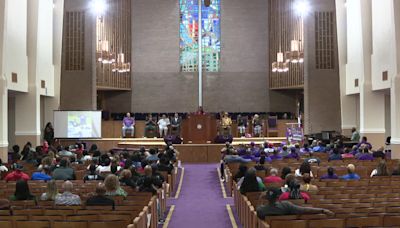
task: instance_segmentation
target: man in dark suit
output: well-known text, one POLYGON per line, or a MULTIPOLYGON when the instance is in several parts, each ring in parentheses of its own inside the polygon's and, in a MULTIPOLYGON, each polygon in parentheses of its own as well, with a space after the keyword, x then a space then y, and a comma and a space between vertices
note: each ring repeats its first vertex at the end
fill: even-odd
POLYGON ((171 124, 171 133, 178 136, 180 135, 181 125, 182 120, 178 113, 175 113, 173 119, 172 117, 170 122, 171 124))

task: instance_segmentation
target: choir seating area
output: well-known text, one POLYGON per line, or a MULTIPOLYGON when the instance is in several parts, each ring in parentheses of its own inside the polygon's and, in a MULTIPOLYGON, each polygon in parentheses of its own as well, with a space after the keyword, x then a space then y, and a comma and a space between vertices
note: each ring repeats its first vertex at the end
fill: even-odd
MULTIPOLYGON (((235 183, 232 179, 238 168, 238 164, 229 164, 226 175, 228 188, 234 199, 234 204, 243 227, 278 228, 328 228, 355 227, 359 228, 366 227, 400 227, 400 176, 376 177, 369 177, 372 170, 375 169, 379 161, 363 161, 349 160, 329 162, 325 159, 319 165, 315 164, 312 165, 312 171, 316 176, 313 181, 313 184, 317 185, 319 189, 318 193, 310 194, 311 200, 305 203, 304 200, 290 200, 295 204, 299 205, 329 209, 335 213, 334 217, 328 217, 324 214, 304 215, 272 216, 268 217, 264 220, 259 219, 256 214, 256 209, 258 205, 267 203, 267 200, 260 197, 261 192, 248 193, 245 195, 240 194, 235 183), (320 175, 326 174, 327 167, 331 166, 335 168, 338 175, 343 175, 346 171, 345 166, 350 163, 356 164, 356 171, 362 178, 358 181, 330 180, 319 180, 320 175)), ((284 160, 273 162, 269 167, 281 168, 287 166, 294 170, 298 168, 302 161, 296 161, 284 160)), ((387 163, 390 172, 397 161, 388 159, 387 163)), ((257 176, 264 177, 269 173, 262 171, 258 171, 257 176)), ((250 163, 249 167, 255 165, 250 163)))
MULTIPOLYGON (((73 180, 74 189, 72 193, 80 195, 82 206, 58 206, 54 205, 54 201, 35 201, 31 200, 25 201, 11 201, 11 208, 8 210, 0 210, 0 228, 105 228, 109 227, 120 228, 144 228, 149 227, 154 228, 158 226, 158 221, 164 214, 166 210, 166 198, 175 190, 177 170, 176 167, 171 174, 164 172, 160 172, 167 181, 163 184, 163 188, 158 190, 157 194, 153 195, 148 192, 139 192, 128 186, 120 186, 129 194, 126 198, 119 196, 113 196, 116 205, 114 209, 110 206, 85 206, 86 199, 94 192, 99 181, 83 181, 83 177, 86 172, 87 164, 83 165, 72 165, 76 173, 76 180, 73 180)), ((0 198, 7 198, 14 193, 16 182, 6 182, 0 179, 0 198)), ((29 186, 31 193, 39 199, 41 194, 46 191, 46 182, 40 181, 28 181, 29 186)), ((35 170, 26 163, 24 172, 30 175, 35 170)), ((61 186, 64 181, 56 181, 61 194, 62 192, 61 186)))

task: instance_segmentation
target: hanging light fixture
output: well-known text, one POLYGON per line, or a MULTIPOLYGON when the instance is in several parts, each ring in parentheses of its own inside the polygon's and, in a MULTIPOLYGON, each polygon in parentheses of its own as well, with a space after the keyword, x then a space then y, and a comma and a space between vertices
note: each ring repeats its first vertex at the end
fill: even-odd
POLYGON ((289 63, 289 62, 294 63, 303 63, 304 61, 304 52, 302 51, 300 51, 300 47, 301 41, 297 40, 291 40, 291 51, 285 53, 286 62, 289 63))
POLYGON ((112 72, 125 73, 130 72, 130 63, 125 63, 124 52, 123 54, 122 52, 117 55, 117 62, 112 64, 112 72))
POLYGON ((281 50, 281 28, 282 24, 281 20, 282 16, 282 12, 280 8, 280 0, 278 0, 278 4, 279 22, 279 36, 278 34, 279 40, 279 51, 277 54, 277 61, 273 62, 272 65, 272 72, 282 73, 290 71, 289 70, 289 66, 287 62, 285 61, 284 60, 284 54, 281 50))
POLYGON ((96 21, 97 19, 96 27, 97 25, 97 35, 96 33, 97 38, 96 57, 97 61, 103 64, 111 64, 115 62, 115 54, 110 50, 110 46, 109 42, 106 38, 104 32, 105 31, 104 18, 103 16, 97 16, 96 21))

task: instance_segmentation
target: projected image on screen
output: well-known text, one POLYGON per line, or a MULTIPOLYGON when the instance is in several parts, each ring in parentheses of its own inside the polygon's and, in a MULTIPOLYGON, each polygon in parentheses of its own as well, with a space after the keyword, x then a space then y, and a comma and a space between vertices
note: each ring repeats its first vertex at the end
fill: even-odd
POLYGON ((73 113, 69 113, 68 116, 68 137, 71 138, 80 138, 84 137, 91 136, 92 132, 92 117, 86 115, 73 113))
POLYGON ((55 137, 58 138, 101 138, 101 111, 54 111, 54 121, 55 137))

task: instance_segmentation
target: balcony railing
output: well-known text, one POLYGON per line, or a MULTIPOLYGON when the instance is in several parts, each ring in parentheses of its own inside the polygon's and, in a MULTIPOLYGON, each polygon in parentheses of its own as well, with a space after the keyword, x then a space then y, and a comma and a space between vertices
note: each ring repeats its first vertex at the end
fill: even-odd
POLYGON ((108 73, 97 73, 97 90, 131 90, 132 87, 131 82, 131 73, 127 72, 128 73, 119 73, 113 72, 115 73, 110 73, 106 72, 108 73))

